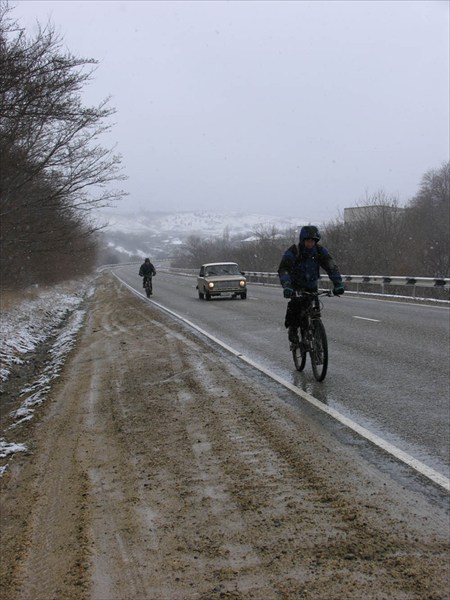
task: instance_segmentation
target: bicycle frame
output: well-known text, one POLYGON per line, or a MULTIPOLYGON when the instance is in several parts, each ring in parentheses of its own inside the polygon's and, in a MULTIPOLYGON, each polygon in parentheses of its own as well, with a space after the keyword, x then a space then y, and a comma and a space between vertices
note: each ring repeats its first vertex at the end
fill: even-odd
POLYGON ((150 297, 152 294, 152 275, 144 275, 144 285, 147 297, 150 297))

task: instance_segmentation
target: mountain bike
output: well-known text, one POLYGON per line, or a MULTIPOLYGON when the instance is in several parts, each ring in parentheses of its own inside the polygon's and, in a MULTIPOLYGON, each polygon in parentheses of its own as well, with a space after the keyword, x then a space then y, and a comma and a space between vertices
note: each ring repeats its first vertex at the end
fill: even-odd
POLYGON ((152 294, 152 277, 151 275, 149 276, 144 276, 144 286, 146 293, 147 297, 150 297, 152 294))
POLYGON ((295 366, 298 371, 303 371, 306 363, 307 355, 309 353, 314 376, 317 381, 323 381, 327 373, 328 361, 328 348, 326 331, 321 319, 321 309, 323 305, 319 299, 320 296, 334 296, 331 290, 315 292, 296 292, 294 297, 303 299, 304 303, 302 314, 302 327, 298 328, 299 344, 291 343, 291 349, 295 366))

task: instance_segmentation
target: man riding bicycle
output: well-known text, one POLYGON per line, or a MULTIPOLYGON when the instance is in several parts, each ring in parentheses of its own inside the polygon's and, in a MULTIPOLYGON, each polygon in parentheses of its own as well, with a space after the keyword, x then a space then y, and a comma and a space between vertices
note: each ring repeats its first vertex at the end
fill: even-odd
POLYGON ((301 228, 299 238, 299 244, 293 244, 283 253, 278 270, 279 279, 282 286, 284 297, 290 299, 287 307, 285 319, 285 326, 288 330, 289 341, 294 344, 299 344, 298 333, 299 326, 303 331, 302 322, 302 313, 306 300, 300 297, 296 297, 295 292, 307 291, 312 292, 317 291, 320 268, 324 269, 334 285, 333 294, 340 295, 344 293, 341 274, 329 251, 318 243, 321 237, 317 226, 308 225, 301 228))
POLYGON ((140 266, 139 272, 139 276, 143 277, 143 288, 147 287, 146 286, 146 283, 148 278, 152 279, 152 276, 156 275, 156 271, 154 266, 151 262, 149 258, 145 258, 145 259, 144 263, 140 266))

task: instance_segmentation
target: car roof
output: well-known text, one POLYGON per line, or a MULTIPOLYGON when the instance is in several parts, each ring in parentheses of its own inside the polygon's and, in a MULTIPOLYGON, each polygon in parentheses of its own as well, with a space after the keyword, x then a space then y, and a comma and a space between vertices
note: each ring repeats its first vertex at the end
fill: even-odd
POLYGON ((202 267, 220 265, 237 265, 237 263, 233 262, 215 262, 211 263, 204 263, 202 266, 202 267))

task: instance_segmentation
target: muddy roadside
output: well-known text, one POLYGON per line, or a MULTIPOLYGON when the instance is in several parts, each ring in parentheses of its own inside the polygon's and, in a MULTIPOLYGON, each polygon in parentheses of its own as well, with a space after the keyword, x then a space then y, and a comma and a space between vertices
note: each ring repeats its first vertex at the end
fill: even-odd
POLYGON ((449 598, 449 519, 445 496, 435 491, 426 495, 423 486, 409 486, 392 472, 362 458, 358 442, 348 444, 316 420, 312 411, 290 401, 289 393, 131 293, 106 273, 98 279, 95 293, 88 301, 86 322, 59 378, 33 420, 20 426, 18 440, 28 445, 29 452, 17 455, 1 480, 1 546, 0 583, 2 600, 184 600, 226 598, 267 600, 276 599, 440 599, 449 598))

